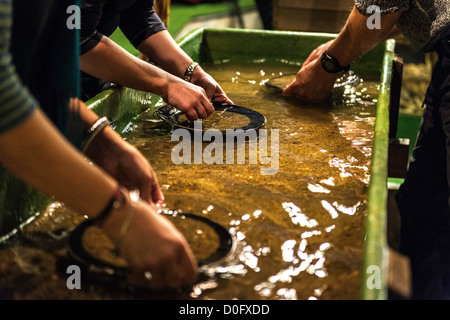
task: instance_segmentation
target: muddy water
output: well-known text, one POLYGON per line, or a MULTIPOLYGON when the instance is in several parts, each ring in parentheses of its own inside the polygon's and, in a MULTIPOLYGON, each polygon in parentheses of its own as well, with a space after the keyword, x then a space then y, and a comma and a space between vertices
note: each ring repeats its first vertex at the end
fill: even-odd
MULTIPOLYGON (((297 66, 276 65, 260 65, 240 66, 205 66, 235 103, 261 112, 266 118, 267 139, 258 140, 258 147, 264 143, 269 149, 275 141, 274 130, 278 130, 278 163, 268 163, 264 157, 258 156, 256 162, 249 163, 250 154, 246 154, 246 164, 208 163, 173 164, 172 150, 181 142, 171 140, 171 130, 153 118, 153 113, 147 113, 126 137, 128 141, 137 146, 153 165, 165 194, 167 208, 179 209, 205 216, 226 228, 237 241, 236 251, 224 261, 203 271, 208 275, 187 292, 164 294, 170 298, 216 299, 358 299, 360 271, 363 254, 364 225, 371 158, 375 109, 376 83, 366 81, 356 88, 340 88, 326 104, 311 104, 284 98, 263 86, 270 77, 296 72, 297 66), (271 165, 272 170, 263 172, 271 165)), ((73 299, 136 298, 136 291, 114 288, 113 281, 107 286, 93 282, 83 285, 83 290, 68 290, 66 284, 67 274, 58 267, 65 254, 64 240, 67 232, 83 219, 79 217, 56 204, 25 229, 22 235, 14 238, 0 248, 0 294, 14 298, 73 299)), ((203 249, 214 247, 218 239, 206 235, 211 233, 200 224, 182 229, 200 256, 203 249)), ((217 115, 204 124, 214 128, 224 123, 220 118, 228 115, 217 115)), ((240 126, 243 119, 234 116, 225 120, 228 126, 235 122, 240 126)), ((140 293, 140 297, 157 297, 154 293, 140 293)), ((201 151, 208 147, 209 142, 204 142, 201 151)))

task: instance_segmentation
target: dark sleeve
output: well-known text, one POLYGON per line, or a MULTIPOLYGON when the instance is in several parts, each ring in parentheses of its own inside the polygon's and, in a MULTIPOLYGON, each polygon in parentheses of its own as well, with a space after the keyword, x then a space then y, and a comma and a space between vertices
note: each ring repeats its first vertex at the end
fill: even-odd
POLYGON ((100 41, 103 35, 96 30, 100 22, 104 5, 106 0, 82 0, 81 17, 80 44, 80 54, 84 54, 86 52, 90 50, 97 45, 100 41))
POLYGON ((374 5, 380 7, 380 13, 382 14, 399 13, 404 12, 408 10, 410 6, 410 0, 355 0, 355 5, 360 13, 367 16, 372 14, 373 11, 368 12, 368 8, 374 5))
POLYGON ((153 6, 154 4, 154 0, 137 0, 135 4, 122 12, 121 17, 120 28, 125 35, 135 48, 140 45, 139 44, 150 36, 158 32, 166 29, 166 27, 154 10, 153 6))
POLYGON ((26 120, 37 108, 37 102, 21 81, 12 62, 12 58, 10 50, 12 15, 13 6, 11 1, 0 1, 0 134, 5 132, 17 126, 26 120))

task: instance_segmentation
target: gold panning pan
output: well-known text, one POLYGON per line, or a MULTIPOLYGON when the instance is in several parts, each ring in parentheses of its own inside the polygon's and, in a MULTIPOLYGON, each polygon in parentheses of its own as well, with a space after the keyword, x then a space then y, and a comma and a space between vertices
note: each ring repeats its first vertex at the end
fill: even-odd
MULTIPOLYGON (((69 258, 76 261, 79 267, 84 269, 93 280, 99 280, 111 282, 113 278, 120 281, 122 284, 126 283, 129 272, 128 266, 126 260, 116 253, 114 245, 104 232, 90 220, 86 220, 78 225, 71 234, 68 241, 68 252, 69 258)), ((206 266, 213 263, 217 264, 224 259, 235 250, 235 242, 233 237, 224 227, 208 218, 207 217, 175 210, 164 209, 159 212, 170 220, 185 237, 190 246, 193 253, 197 260, 200 271, 206 266)))
POLYGON ((168 104, 161 107, 155 112, 156 116, 175 127, 187 129, 191 132, 198 130, 195 124, 201 121, 201 131, 205 131, 209 129, 215 129, 220 131, 224 134, 229 134, 228 130, 238 131, 244 133, 249 130, 257 130, 264 126, 266 122, 266 118, 260 113, 254 110, 242 106, 218 102, 212 102, 215 112, 206 119, 190 122, 184 114, 173 106, 168 104))

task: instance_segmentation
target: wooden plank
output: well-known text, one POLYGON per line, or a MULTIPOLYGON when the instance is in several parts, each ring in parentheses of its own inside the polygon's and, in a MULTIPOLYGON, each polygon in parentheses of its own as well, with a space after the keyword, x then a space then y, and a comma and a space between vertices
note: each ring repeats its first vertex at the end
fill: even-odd
POLYGON ((348 17, 348 12, 341 12, 322 10, 318 10, 296 9, 290 8, 274 7, 274 11, 273 26, 275 30, 295 31, 314 32, 337 33, 342 29, 348 17))
POLYGON ((411 299, 412 293, 412 281, 411 277, 410 262, 407 257, 392 249, 389 249, 389 262, 388 281, 388 285, 391 297, 391 299, 401 299, 406 300, 411 299))

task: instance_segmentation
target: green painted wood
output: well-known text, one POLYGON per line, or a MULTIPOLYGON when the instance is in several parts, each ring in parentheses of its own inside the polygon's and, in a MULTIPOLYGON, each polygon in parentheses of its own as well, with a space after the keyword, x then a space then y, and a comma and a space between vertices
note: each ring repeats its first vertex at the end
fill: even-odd
POLYGON ((0 166, 0 241, 7 239, 10 235, 15 233, 17 228, 25 224, 30 221, 46 208, 51 202, 50 198, 42 194, 31 187, 24 183, 13 174, 4 168, 0 166))
POLYGON ((107 116, 112 121, 112 125, 115 130, 121 134, 124 134, 133 124, 138 116, 142 113, 151 109, 156 108, 157 103, 162 100, 160 97, 148 92, 140 91, 122 87, 119 87, 107 90, 102 92, 85 103, 85 104, 100 116, 107 116))
POLYGON ((363 266, 361 272, 362 276, 361 285, 361 298, 367 300, 380 300, 387 299, 387 282, 388 260, 387 227, 387 186, 389 131, 389 108, 390 90, 395 42, 391 40, 386 43, 386 53, 384 54, 383 71, 380 82, 380 90, 378 98, 375 126, 370 185, 369 186, 368 205, 365 230, 366 234, 364 249, 364 257, 363 266))

